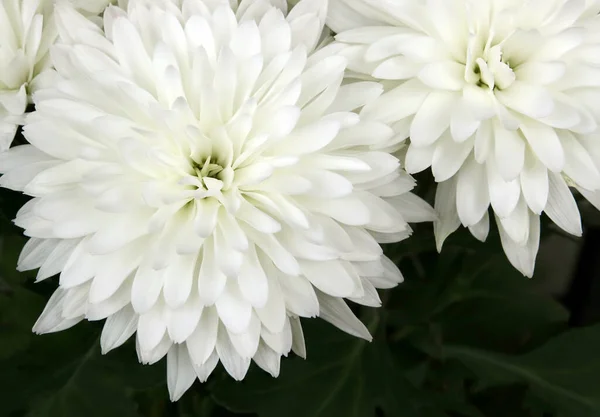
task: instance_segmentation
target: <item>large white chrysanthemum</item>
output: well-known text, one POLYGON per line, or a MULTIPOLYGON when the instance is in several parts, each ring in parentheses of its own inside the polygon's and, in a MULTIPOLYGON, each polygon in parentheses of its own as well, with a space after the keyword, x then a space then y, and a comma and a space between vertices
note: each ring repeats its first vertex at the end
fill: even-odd
POLYGON ((341 86, 346 58, 313 52, 324 27, 326 1, 302 0, 287 14, 285 0, 245 0, 233 7, 226 1, 186 0, 181 4, 130 0, 127 12, 111 5, 104 13, 104 33, 73 10, 62 6, 55 11, 62 42, 51 50, 58 83, 33 95, 37 111, 28 117, 24 132, 31 145, 14 147, 0 157, 1 185, 34 196, 14 220, 30 238, 18 263, 21 270, 39 268, 38 281, 60 272, 60 284, 33 330, 42 333, 66 329, 83 319, 96 320, 107 318, 101 340, 104 353, 120 345, 136 332, 139 359, 152 364, 168 353, 168 383, 173 400, 179 398, 197 377, 204 381, 219 361, 238 380, 243 378, 252 360, 276 377, 281 356, 293 351, 305 355, 299 317, 319 316, 351 334, 369 339, 369 332, 353 314, 342 298, 372 307, 380 304, 376 289, 393 287, 402 280, 399 270, 383 254, 378 242, 400 241, 411 233, 407 221, 431 221, 434 210, 408 191, 415 185, 391 153, 399 148, 392 128, 379 122, 364 122, 352 111, 381 94, 381 86, 370 81, 341 86))
MULTIPOLYGON (((23 121, 23 115, 27 107, 29 95, 43 84, 46 71, 51 67, 49 53, 49 48, 57 38, 57 31, 54 23, 53 8, 56 0, 0 0, 0 152, 8 149, 18 127, 23 121)), ((99 13, 109 0, 70 0, 74 5, 90 14, 99 13)))
POLYGON ((441 216, 435 227, 438 246, 461 224, 468 226, 475 237, 485 240, 489 229, 488 206, 492 206, 505 251, 513 265, 526 275, 532 276, 539 242, 539 216, 543 211, 561 228, 574 235, 581 235, 580 215, 568 186, 574 186, 598 206, 596 191, 600 189, 600 139, 597 122, 600 118, 600 1, 593 0, 331 0, 329 22, 339 42, 347 45, 343 54, 349 58, 348 68, 360 76, 366 75, 382 80, 389 89, 377 102, 366 107, 360 115, 395 124, 395 132, 411 138, 405 157, 407 172, 415 173, 430 167, 438 184, 435 206, 441 216))

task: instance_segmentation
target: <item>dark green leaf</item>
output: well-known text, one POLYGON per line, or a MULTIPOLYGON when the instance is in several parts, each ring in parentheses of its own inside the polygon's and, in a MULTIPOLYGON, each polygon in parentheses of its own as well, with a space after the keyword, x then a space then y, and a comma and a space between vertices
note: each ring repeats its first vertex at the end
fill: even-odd
POLYGON ((426 410, 432 416, 446 416, 441 411, 433 409, 420 393, 402 374, 396 365, 389 349, 381 338, 370 344, 346 335, 323 323, 314 320, 305 323, 308 357, 306 361, 297 358, 283 359, 280 376, 275 380, 262 371, 254 369, 242 383, 236 383, 227 378, 214 384, 212 388, 213 395, 218 403, 236 412, 255 412, 261 417, 297 416, 302 417, 364 417, 375 416, 377 409, 386 416, 421 417, 426 410))
POLYGON ((133 398, 134 391, 161 384, 166 397, 166 391, 164 385, 164 367, 157 365, 153 367, 143 367, 137 363, 134 346, 130 344, 104 356, 100 355, 97 326, 87 325, 65 331, 58 334, 39 336, 30 339, 28 348, 19 351, 8 358, 0 362, 2 373, 0 380, 0 401, 3 405, 3 410, 8 416, 53 417, 89 417, 100 416, 139 417, 138 407, 133 398))
POLYGON ((600 360, 598 356, 600 349, 600 325, 591 327, 573 330, 560 335, 534 351, 520 356, 510 356, 462 346, 443 346, 443 357, 457 359, 468 367, 489 386, 505 385, 518 382, 529 385, 532 396, 548 405, 547 411, 554 411, 569 417, 597 417, 600 413, 600 360))

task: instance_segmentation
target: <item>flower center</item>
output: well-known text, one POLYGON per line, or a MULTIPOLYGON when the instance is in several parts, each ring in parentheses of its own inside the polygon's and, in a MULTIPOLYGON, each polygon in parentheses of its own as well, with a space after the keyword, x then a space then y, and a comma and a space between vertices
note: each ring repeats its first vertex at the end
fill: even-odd
POLYGON ((215 163, 211 160, 211 156, 200 162, 193 161, 192 166, 194 170, 197 177, 202 179, 203 178, 210 178, 219 179, 220 174, 224 171, 223 167, 217 163, 215 163))
POLYGON ((231 186, 233 181, 234 173, 233 169, 229 166, 225 167, 215 158, 209 156, 200 160, 194 160, 190 161, 191 170, 190 174, 182 178, 180 182, 183 185, 193 186, 196 190, 195 195, 196 198, 203 198, 217 196, 223 191, 228 190, 231 186))
POLYGON ((504 59, 502 51, 502 42, 494 44, 494 32, 490 31, 487 37, 477 34, 471 35, 468 46, 465 70, 465 80, 470 83, 493 90, 496 88, 501 89, 508 88, 515 80, 515 74, 509 65, 504 59))

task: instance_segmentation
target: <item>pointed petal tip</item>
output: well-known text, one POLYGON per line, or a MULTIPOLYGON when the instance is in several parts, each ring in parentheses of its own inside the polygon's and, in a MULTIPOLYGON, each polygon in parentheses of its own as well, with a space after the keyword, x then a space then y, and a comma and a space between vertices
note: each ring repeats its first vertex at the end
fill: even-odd
POLYGON ((373 341, 373 336, 367 330, 367 333, 359 335, 357 336, 364 340, 370 343, 373 341))
MULTIPOLYGON (((435 233, 435 235, 436 249, 438 253, 441 253, 446 239, 449 237, 451 233, 435 233)), ((438 229, 434 230, 437 231, 437 230, 438 229)))

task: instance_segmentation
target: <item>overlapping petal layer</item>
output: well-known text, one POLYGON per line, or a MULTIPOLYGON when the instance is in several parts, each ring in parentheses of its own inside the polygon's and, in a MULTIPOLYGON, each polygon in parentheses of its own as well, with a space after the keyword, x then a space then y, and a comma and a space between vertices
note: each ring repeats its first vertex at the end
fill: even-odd
POLYGON ((411 234, 407 222, 432 220, 434 211, 411 192, 415 181, 400 169, 398 159, 392 155, 402 140, 386 123, 362 120, 354 111, 381 94, 381 85, 369 81, 343 85, 346 58, 314 50, 322 34, 327 4, 321 0, 302 0, 288 13, 286 1, 246 0, 240 2, 189 0, 179 3, 129 0, 127 11, 111 5, 103 14, 103 30, 69 7, 58 6, 56 15, 61 41, 51 52, 58 82, 34 95, 36 111, 28 117, 24 132, 31 145, 14 147, 0 157, 1 185, 35 197, 19 211, 16 221, 30 238, 19 261, 20 270, 39 269, 38 281, 60 273, 60 285, 34 328, 41 333, 63 330, 82 320, 105 320, 101 346, 105 352, 124 343, 135 332, 140 362, 153 363, 168 355, 168 381, 172 399, 178 399, 196 379, 205 380, 219 361, 234 378, 242 380, 252 360, 276 377, 281 356, 293 350, 302 357, 305 353, 300 317, 321 317, 353 335, 369 339, 369 332, 346 305, 344 298, 372 307, 380 304, 376 289, 393 287, 403 279, 394 264, 384 256, 378 242, 398 241, 411 234))
POLYGON ((1 0, 0 5, 0 152, 8 149, 19 124, 22 124, 22 116, 27 106, 28 100, 28 92, 34 86, 29 83, 34 83, 37 76, 50 66, 49 62, 48 49, 56 38, 56 31, 53 23, 52 12, 52 1, 46 0, 23 1, 19 0, 1 0))
POLYGON ((439 250, 447 236, 461 224, 468 227, 476 238, 485 240, 489 229, 488 209, 491 204, 507 256, 516 268, 528 276, 532 276, 539 240, 539 216, 544 211, 562 230, 575 235, 581 235, 580 216, 569 186, 576 187, 597 206, 600 186, 600 144, 598 133, 600 86, 600 41, 599 2, 595 0, 396 0, 383 2, 372 0, 332 0, 328 24, 338 33, 336 40, 345 46, 343 53, 349 60, 348 68, 358 77, 382 80, 388 90, 378 101, 365 107, 361 115, 395 125, 396 133, 411 138, 405 156, 406 171, 414 173, 430 168, 438 184, 436 208, 441 214, 435 230, 439 250))
MULTIPOLYGON (((25 112, 32 92, 40 88, 44 83, 48 84, 51 80, 47 70, 52 67, 49 52, 50 47, 57 39, 57 31, 53 12, 55 0, 0 0, 0 152, 4 151, 9 148, 19 125, 23 124, 25 112)), ((58 0, 68 2, 91 17, 100 13, 109 1, 105 0, 58 0)))

